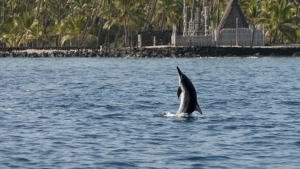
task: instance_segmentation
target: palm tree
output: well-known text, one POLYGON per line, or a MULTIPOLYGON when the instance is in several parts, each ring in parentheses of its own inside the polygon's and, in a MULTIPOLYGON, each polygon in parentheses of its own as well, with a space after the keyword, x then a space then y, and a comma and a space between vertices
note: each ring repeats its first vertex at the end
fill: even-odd
POLYGON ((1 37, 2 41, 6 43, 6 46, 11 47, 21 46, 22 45, 27 46, 27 45, 30 41, 29 36, 31 35, 32 31, 36 25, 36 20, 34 19, 34 15, 31 15, 33 14, 28 12, 24 12, 19 14, 9 15, 10 16, 6 18, 6 23, 1 26, 2 37, 1 35, 1 37))
POLYGON ((38 37, 36 37, 34 36, 38 34, 34 31, 38 31, 40 29, 38 26, 38 21, 33 14, 34 13, 26 12, 25 12, 21 14, 20 15, 18 18, 19 23, 22 29, 23 30, 19 33, 22 33, 22 37, 19 42, 26 46, 27 46, 29 42, 33 43, 33 40, 36 40, 36 45, 38 45, 38 37))
POLYGON ((30 33, 26 36, 26 40, 30 40, 33 44, 36 43, 35 46, 39 46, 39 43, 42 39, 42 41, 45 40, 45 37, 42 30, 43 28, 39 26, 37 26, 38 24, 38 22, 33 23, 36 25, 32 25, 29 30, 30 33))
POLYGON ((67 20, 66 18, 65 28, 66 32, 64 36, 62 37, 61 44, 63 44, 68 40, 73 41, 74 39, 77 44, 78 47, 80 42, 80 37, 83 30, 85 18, 84 16, 76 15, 74 16, 68 16, 67 20))
POLYGON ((145 24, 143 28, 143 29, 147 30, 152 19, 154 14, 157 2, 157 0, 152 0, 154 1, 149 0, 148 3, 147 12, 147 16, 145 24))
POLYGON ((2 24, 6 23, 5 22, 5 0, 2 0, 2 4, 1 8, 2 12, 2 24))
POLYGON ((60 39, 61 41, 61 35, 63 34, 62 30, 63 32, 62 20, 65 18, 62 16, 67 16, 68 14, 66 8, 66 6, 61 4, 66 4, 65 0, 53 0, 51 1, 47 1, 47 3, 46 7, 49 17, 44 19, 45 22, 47 22, 46 26, 50 26, 49 29, 50 34, 55 37, 55 46, 61 46, 60 39), (53 32, 55 30, 58 32, 53 32), (48 21, 49 20, 51 21, 48 21))
MULTIPOLYGON (((102 18, 105 22, 109 21, 111 17, 108 11, 110 11, 112 8, 112 0, 106 0, 109 1, 110 2, 105 3, 104 2, 104 6, 103 10, 100 13, 100 17, 102 17, 102 18)), ((108 47, 109 47, 109 43, 110 43, 109 41, 110 37, 109 39, 110 35, 110 27, 107 29, 105 30, 107 30, 104 44, 108 47)), ((105 0, 105 2, 107 1, 105 0)))
POLYGON ((20 24, 18 20, 17 16, 11 16, 6 18, 5 24, 1 25, 1 41, 6 44, 7 47, 16 47, 19 42, 21 38, 21 33, 20 35, 21 29, 20 24))
POLYGON ((104 23, 104 28, 109 30, 112 26, 116 26, 121 25, 124 27, 124 35, 125 33, 124 39, 124 43, 126 47, 129 46, 128 39, 128 33, 129 35, 132 30, 131 28, 134 24, 138 25, 144 22, 144 15, 142 5, 143 1, 141 0, 115 0, 112 2, 113 6, 109 11, 105 11, 100 14, 109 18, 105 24, 104 23), (115 16, 113 17, 109 17, 107 16, 115 16))
MULTIPOLYGON (((65 35, 62 37, 61 44, 63 44, 68 40, 77 42, 76 43, 78 48, 81 44, 84 32, 86 18, 85 16, 77 15, 71 16, 71 15, 64 21, 64 25, 65 35)), ((97 36, 91 35, 92 34, 87 34, 86 37, 87 39, 92 40, 97 40, 97 36)))
MULTIPOLYGON (((53 23, 52 19, 54 18, 53 12, 52 11, 54 7, 53 6, 53 1, 42 0, 38 0, 40 1, 36 11, 36 18, 38 21, 37 30, 36 28, 35 33, 38 29, 39 31, 37 32, 40 32, 41 31, 43 39, 42 44, 43 47, 46 43, 50 43, 50 37, 48 36, 48 32, 47 30, 50 25, 51 25, 51 21, 53 23)), ((62 0, 58 0, 60 1, 62 0)))
POLYGON ((216 26, 219 24, 221 18, 220 18, 223 14, 223 13, 225 10, 227 4, 227 0, 220 0, 216 1, 211 1, 215 3, 210 7, 210 17, 213 22, 217 24, 213 25, 216 26))
MULTIPOLYGON (((58 7, 58 9, 59 13, 58 11, 57 23, 58 27, 56 28, 61 28, 61 0, 59 0, 58 7)), ((59 43, 60 37, 60 33, 58 34, 56 34, 56 46, 60 46, 59 43)), ((61 30, 63 29, 58 29, 61 30)))
POLYGON ((35 18, 38 19, 39 12, 41 3, 41 0, 37 0, 37 3, 36 14, 35 18))
POLYGON ((97 41, 97 45, 95 46, 99 46, 101 42, 101 34, 103 26, 103 22, 104 18, 100 16, 99 16, 102 11, 104 11, 106 5, 106 1, 104 0, 103 2, 102 0, 99 6, 100 6, 99 8, 100 10, 98 14, 99 19, 98 24, 98 26, 97 39, 98 37, 97 41))
POLYGON ((155 22, 151 25, 157 25, 159 29, 172 29, 172 26, 174 22, 176 25, 179 25, 180 20, 182 17, 182 10, 183 6, 181 0, 161 0, 157 2, 157 7, 156 5, 157 10, 156 10, 153 22, 155 22))
POLYGON ((262 0, 253 0, 245 2, 244 6, 248 8, 244 8, 246 17, 248 22, 251 27, 252 25, 252 32, 251 43, 251 47, 252 47, 254 42, 255 28, 257 23, 257 19, 260 11, 259 7, 260 5, 260 1, 262 0))
POLYGON ((300 20, 299 19, 298 17, 291 17, 291 15, 293 11, 293 4, 288 2, 288 0, 283 0, 279 1, 270 1, 272 2, 266 1, 262 2, 262 11, 261 16, 258 20, 259 24, 264 24, 267 29, 267 39, 270 43, 274 43, 278 42, 282 43, 287 42, 291 42, 293 41, 295 36, 296 36, 296 30, 295 23, 300 20))
POLYGON ((93 28, 93 27, 95 24, 96 19, 101 8, 100 2, 101 1, 98 0, 94 1, 94 3, 92 7, 91 5, 91 10, 89 16, 85 25, 85 26, 81 39, 80 45, 82 45, 84 41, 85 41, 87 37, 93 37, 93 38, 95 37, 91 35, 90 32, 93 28))
MULTIPOLYGON (((55 20, 55 23, 53 25, 49 26, 47 30, 48 32, 49 37, 55 37, 55 46, 61 46, 61 41, 60 43, 61 36, 65 33, 65 29, 66 27, 64 21, 64 20, 59 23, 58 20, 55 20)), ((47 39, 49 40, 49 38, 47 39)), ((47 42, 49 43, 51 42, 47 42)))
POLYGON ((73 8, 74 11, 72 11, 76 14, 84 15, 88 14, 90 10, 93 10, 91 9, 92 3, 93 2, 95 1, 89 0, 73 0, 72 3, 73 1, 73 6, 74 10, 73 8))
MULTIPOLYGON (((293 4, 294 2, 295 8, 295 15, 297 19, 298 17, 298 12, 300 11, 298 11, 300 7, 300 0, 292 0, 293 4)), ((296 31, 298 32, 299 30, 298 26, 298 22, 297 20, 295 24, 297 27, 296 31)), ((294 41, 297 42, 297 38, 298 39, 296 36, 294 41)))

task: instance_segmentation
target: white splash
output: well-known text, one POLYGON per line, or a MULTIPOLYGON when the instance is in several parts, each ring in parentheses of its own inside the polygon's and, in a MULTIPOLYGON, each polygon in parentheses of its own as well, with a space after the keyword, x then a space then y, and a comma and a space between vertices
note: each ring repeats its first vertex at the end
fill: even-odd
POLYGON ((172 112, 168 112, 164 114, 164 116, 169 117, 176 117, 178 115, 174 114, 170 113, 172 112))
POLYGON ((190 113, 190 115, 186 113, 179 113, 177 114, 176 115, 176 116, 181 117, 191 117, 192 115, 190 113))
POLYGON ((176 117, 183 118, 196 117, 200 117, 201 115, 197 113, 188 114, 184 113, 176 114, 177 113, 174 114, 170 112, 165 112, 167 113, 162 114, 163 116, 168 117, 176 117))

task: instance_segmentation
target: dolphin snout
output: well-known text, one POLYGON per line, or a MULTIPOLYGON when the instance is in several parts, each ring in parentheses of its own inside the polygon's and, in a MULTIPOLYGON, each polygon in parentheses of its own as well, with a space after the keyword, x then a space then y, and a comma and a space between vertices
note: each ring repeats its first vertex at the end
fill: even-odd
POLYGON ((177 65, 177 69, 180 76, 182 75, 182 73, 178 66, 177 65))

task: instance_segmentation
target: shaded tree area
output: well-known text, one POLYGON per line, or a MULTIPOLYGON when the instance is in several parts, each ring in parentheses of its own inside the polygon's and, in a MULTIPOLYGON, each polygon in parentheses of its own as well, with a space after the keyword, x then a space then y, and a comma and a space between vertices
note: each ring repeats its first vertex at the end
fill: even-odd
MULTIPOLYGON (((0 7, 0 45, 8 47, 37 47, 52 46, 61 47, 98 46, 102 45, 114 48, 123 47, 134 47, 137 43, 137 35, 140 30, 171 30, 174 22, 180 30, 182 27, 182 22, 183 0, 50 0, 1 0, 0 7)), ((265 28, 267 43, 298 43, 300 34, 299 25, 300 21, 298 15, 300 4, 300 0, 239 0, 240 5, 250 26, 251 26, 255 32, 256 27, 265 28)), ((203 5, 208 5, 210 10, 210 15, 212 22, 212 28, 215 28, 221 17, 227 5, 227 0, 186 0, 188 6, 191 7, 196 5, 203 9, 203 5)))

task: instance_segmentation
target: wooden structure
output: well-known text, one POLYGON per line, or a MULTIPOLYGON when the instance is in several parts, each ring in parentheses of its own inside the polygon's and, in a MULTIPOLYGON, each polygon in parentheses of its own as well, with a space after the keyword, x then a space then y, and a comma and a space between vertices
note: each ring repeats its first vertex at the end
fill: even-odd
POLYGON ((183 5, 184 5, 183 10, 183 35, 178 35, 177 33, 177 29, 175 25, 173 27, 173 31, 172 35, 171 44, 175 46, 213 46, 215 45, 214 36, 213 34, 209 32, 209 25, 210 21, 209 12, 209 7, 205 5, 205 1, 203 1, 204 11, 202 17, 200 14, 200 7, 195 7, 193 4, 193 7, 189 10, 191 11, 190 18, 188 18, 188 9, 186 5, 186 0, 184 0, 183 5), (200 22, 201 17, 202 18, 202 22, 200 22))
POLYGON ((225 11, 220 23, 215 31, 211 31, 209 24, 210 23, 209 16, 209 7, 203 4, 204 8, 203 17, 204 18, 201 24, 199 20, 200 16, 199 8, 194 9, 194 5, 191 10, 190 21, 188 22, 187 12, 186 1, 184 0, 184 5, 183 14, 184 18, 183 23, 183 35, 178 35, 176 26, 173 26, 173 31, 171 40, 171 44, 175 46, 253 46, 265 46, 265 38, 264 29, 256 28, 253 36, 253 29, 249 28, 249 26, 239 5, 237 0, 230 0, 225 11))
MULTIPOLYGON (((253 29, 249 28, 249 26, 239 5, 237 0, 230 0, 227 7, 226 8, 223 16, 216 30, 216 45, 235 46, 233 45, 240 46, 251 46, 252 42, 253 29)), ((253 40, 253 46, 264 46, 265 44, 265 38, 264 29, 256 28, 254 33, 253 40)))
POLYGON ((145 46, 165 45, 180 46, 265 46, 265 33, 264 29, 256 27, 255 29, 250 28, 240 7, 237 0, 229 0, 228 4, 226 8, 223 16, 219 24, 214 31, 210 25, 209 7, 206 5, 205 0, 203 0, 202 10, 200 7, 196 7, 194 2, 192 8, 188 9, 186 5, 186 0, 183 0, 183 28, 182 33, 179 33, 175 24, 170 34, 156 34, 149 37, 144 34, 140 33, 138 36, 138 47, 145 46), (166 42, 159 39, 171 38, 171 42, 166 43, 166 42), (153 44, 148 43, 153 41, 153 44))

